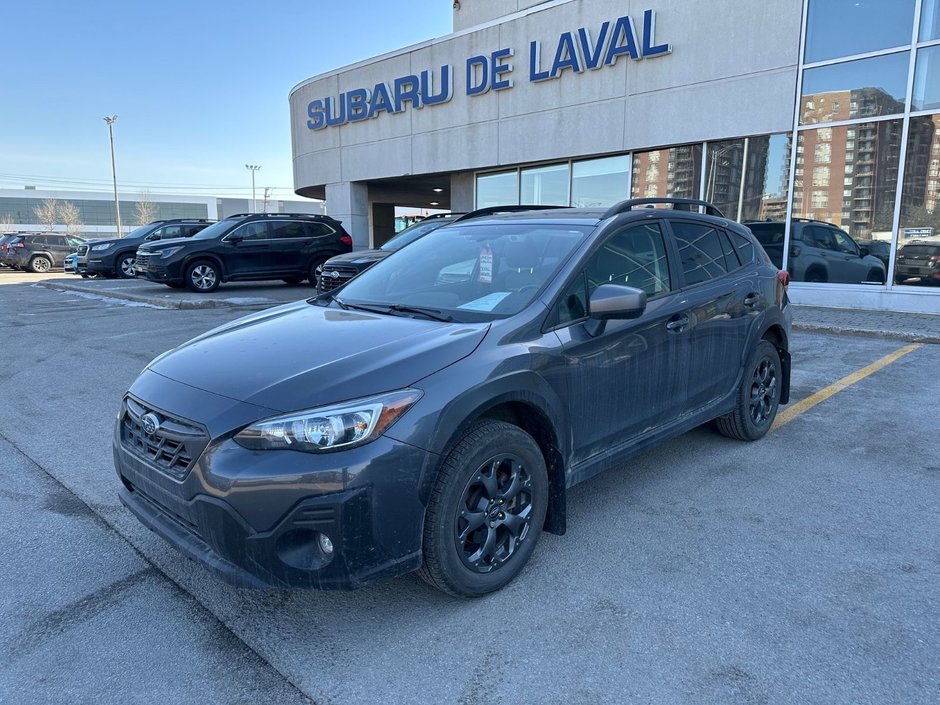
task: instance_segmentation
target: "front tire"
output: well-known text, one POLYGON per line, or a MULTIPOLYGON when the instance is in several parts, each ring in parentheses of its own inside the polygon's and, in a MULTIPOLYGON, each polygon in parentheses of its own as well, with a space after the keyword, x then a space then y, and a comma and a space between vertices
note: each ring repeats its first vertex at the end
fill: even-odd
POLYGON ((136 253, 128 253, 130 254, 121 255, 117 261, 116 273, 120 278, 129 279, 135 278, 135 275, 133 267, 136 257, 136 253))
POLYGON ((456 597, 479 597, 502 588, 519 574, 533 552, 543 526, 548 504, 548 477, 544 458, 539 447, 531 436, 515 425, 485 418, 474 424, 451 451, 443 462, 427 508, 423 535, 424 562, 419 572, 420 577, 430 585, 456 597))
POLYGON ((29 262, 28 269, 35 273, 46 273, 52 268, 52 263, 50 259, 43 255, 36 255, 29 262))
POLYGON ((311 263, 308 270, 308 280, 310 285, 318 289, 318 282, 319 274, 317 270, 329 259, 321 256, 320 258, 315 258, 311 263))
POLYGON ((722 435, 738 440, 755 441, 766 435, 772 425, 778 411, 781 388, 781 366, 779 354, 773 344, 766 340, 761 340, 749 360, 737 394, 736 408, 733 412, 717 419, 715 423, 718 430, 722 435))
POLYGON ((203 260, 192 263, 187 269, 186 278, 186 286, 192 291, 199 293, 209 293, 215 291, 218 287, 220 283, 220 272, 216 264, 209 261, 203 260))

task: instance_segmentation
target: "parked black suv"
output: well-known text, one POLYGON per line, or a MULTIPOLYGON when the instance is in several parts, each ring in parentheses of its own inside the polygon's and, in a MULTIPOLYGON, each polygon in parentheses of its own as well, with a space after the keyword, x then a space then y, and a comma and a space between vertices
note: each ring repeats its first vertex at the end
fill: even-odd
POLYGON ((214 221, 203 219, 169 219, 155 221, 137 228, 122 238, 97 240, 79 248, 76 272, 82 276, 99 275, 110 278, 114 277, 131 278, 135 277, 134 264, 138 247, 145 242, 190 237, 204 229, 214 221))
POLYGON ((443 213, 431 215, 402 230, 378 248, 367 250, 357 251, 348 255, 340 255, 332 258, 323 264, 318 275, 318 292, 321 293, 338 288, 358 274, 385 258, 393 252, 427 234, 459 218, 462 213, 443 213))
POLYGON ((8 242, 8 253, 5 261, 14 268, 37 273, 44 273, 53 268, 62 268, 64 259, 67 255, 86 243, 85 239, 74 236, 58 233, 42 233, 40 234, 23 234, 15 237, 8 242))
POLYGON ((317 268, 331 256, 351 251, 352 240, 338 221, 328 216, 304 214, 238 214, 217 222, 188 239, 163 240, 144 244, 138 249, 135 265, 136 275, 177 288, 187 287, 195 292, 212 292, 224 281, 281 279, 294 285, 308 278, 315 285, 317 268))
POLYGON ((751 233, 706 203, 679 199, 638 199, 605 210, 567 208, 484 217, 444 227, 391 254, 335 292, 254 314, 211 331, 151 361, 123 398, 112 441, 122 501, 142 522, 184 552, 238 585, 353 588, 416 569, 427 582, 453 595, 478 596, 498 589, 517 575, 531 555, 542 530, 565 533, 567 488, 624 462, 630 456, 713 419, 719 432, 744 441, 764 437, 789 394, 791 313, 783 273, 773 266, 751 233), (652 202, 670 204, 686 210, 642 208, 652 202))
POLYGON ((940 286, 940 238, 910 240, 898 249, 895 267, 894 279, 896 284, 917 284, 927 286, 940 286))

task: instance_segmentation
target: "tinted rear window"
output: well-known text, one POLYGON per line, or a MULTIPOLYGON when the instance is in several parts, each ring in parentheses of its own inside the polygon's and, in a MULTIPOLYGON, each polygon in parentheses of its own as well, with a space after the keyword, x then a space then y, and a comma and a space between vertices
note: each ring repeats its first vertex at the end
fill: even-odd
POLYGON ((940 245, 909 245, 902 246, 901 251, 904 255, 940 255, 940 245))
POLYGON ((778 244, 782 244, 784 239, 785 228, 783 223, 768 223, 766 224, 748 224, 748 227, 762 245, 778 244))

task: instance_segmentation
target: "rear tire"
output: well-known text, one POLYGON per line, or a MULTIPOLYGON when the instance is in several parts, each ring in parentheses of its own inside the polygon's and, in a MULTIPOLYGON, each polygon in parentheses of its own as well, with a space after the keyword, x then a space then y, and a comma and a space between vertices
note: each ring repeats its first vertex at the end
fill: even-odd
POLYGON ((444 460, 430 498, 425 517, 423 540, 424 562, 418 572, 420 577, 431 586, 456 597, 479 597, 502 588, 520 573, 533 552, 543 526, 548 504, 548 474, 541 450, 532 437, 517 426, 501 421, 485 419, 474 423, 444 460))
POLYGON ((30 259, 28 266, 29 270, 35 273, 46 273, 52 268, 52 263, 50 259, 43 255, 37 255, 30 259))
POLYGON ((828 281, 828 277, 825 271, 818 268, 812 268, 807 272, 805 281, 812 283, 825 283, 828 281))
POLYGON ((217 265, 211 261, 201 260, 193 263, 188 266, 186 272, 186 285, 189 290, 199 293, 210 293, 216 290, 220 283, 220 273, 217 265))
POLYGON ((781 389, 781 366, 779 354, 773 344, 765 340, 761 340, 749 359, 737 394, 736 407, 732 412, 715 420, 715 426, 721 434, 737 440, 754 441, 760 439, 769 431, 777 414, 781 389))

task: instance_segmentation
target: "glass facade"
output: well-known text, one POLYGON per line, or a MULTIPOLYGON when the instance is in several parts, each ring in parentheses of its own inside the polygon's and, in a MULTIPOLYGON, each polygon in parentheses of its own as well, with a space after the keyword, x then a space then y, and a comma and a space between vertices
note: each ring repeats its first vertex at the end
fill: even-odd
MULTIPOLYGON (((113 201, 90 199, 60 199, 59 204, 71 203, 77 207, 82 226, 115 226, 115 211, 113 201)), ((41 207, 45 199, 37 197, 0 197, 0 221, 8 220, 13 223, 23 225, 40 223, 35 214, 37 208, 41 207)), ((208 205, 201 203, 152 202, 155 207, 154 219, 199 218, 208 218, 208 205)), ((123 201, 120 203, 122 223, 126 228, 137 222, 136 201, 123 201)))
MULTIPOLYGON (((754 135, 650 149, 620 155, 528 167, 477 176, 477 206, 524 202, 583 207, 605 207, 625 198, 674 197, 701 198, 713 203, 729 218, 749 224, 779 267, 788 269, 794 282, 914 291, 913 286, 940 285, 940 0, 806 0, 806 32, 792 133, 754 135)), ((712 262, 721 261, 716 248, 712 262)))

